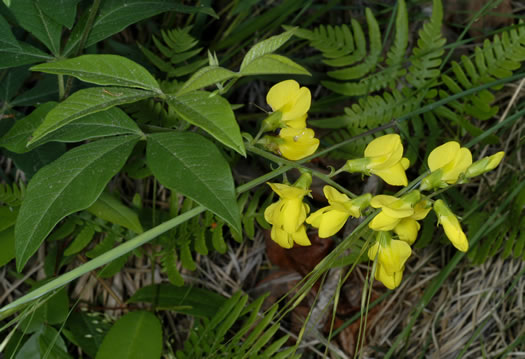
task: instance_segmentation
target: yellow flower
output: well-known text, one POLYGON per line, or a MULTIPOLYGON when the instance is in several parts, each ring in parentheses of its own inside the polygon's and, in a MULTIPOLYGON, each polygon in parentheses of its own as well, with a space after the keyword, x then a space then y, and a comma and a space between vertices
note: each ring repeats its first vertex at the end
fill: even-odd
POLYGON ((378 263, 375 274, 374 278, 384 284, 387 288, 392 289, 394 289, 399 286, 402 280, 403 275, 403 271, 390 273, 387 273, 382 265, 378 263))
POLYGON ((307 128, 302 129, 286 128, 280 129, 279 136, 281 141, 278 145, 278 149, 282 156, 290 160, 299 160, 312 154, 315 152, 319 145, 319 140, 313 136, 315 135, 314 130, 307 128))
POLYGON ((390 289, 393 289, 399 285, 402 279, 405 263, 411 254, 411 248, 406 242, 399 240, 392 240, 389 232, 378 232, 377 240, 375 244, 369 248, 368 253, 369 260, 375 260, 377 255, 377 263, 375 275, 375 279, 381 282, 390 289))
POLYGON ((378 259, 378 263, 382 266, 384 271, 389 274, 397 272, 402 272, 404 269, 404 264, 411 254, 411 246, 404 241, 391 239, 389 232, 382 232, 378 232, 378 239, 374 245, 369 248, 368 253, 369 260, 374 260, 377 254, 378 259))
POLYGON ((306 234, 304 222, 309 211, 308 205, 303 203, 303 197, 310 192, 307 188, 309 188, 311 181, 311 175, 305 172, 293 186, 276 183, 268 183, 274 192, 278 194, 280 199, 266 208, 264 215, 267 222, 273 225, 271 233, 271 238, 281 246, 285 248, 289 248, 293 247, 294 242, 300 245, 306 246, 311 244, 306 234))
POLYGON ((505 152, 501 151, 493 155, 483 158, 473 163, 467 170, 465 174, 466 178, 471 178, 492 170, 499 165, 505 154, 505 152))
MULTIPOLYGON (((311 94, 308 88, 304 87, 300 87, 298 83, 294 80, 286 80, 274 85, 268 92, 266 100, 274 112, 278 111, 282 113, 281 120, 281 127, 289 127, 297 129, 302 129, 306 127, 307 110, 309 110, 311 103, 311 94)), ((269 129, 272 130, 278 127, 269 128, 269 129)))
POLYGON ((402 219, 410 217, 415 214, 414 205, 420 200, 420 195, 419 191, 415 190, 399 198, 387 195, 379 195, 372 198, 370 205, 375 208, 382 208, 381 212, 376 215, 369 224, 369 228, 370 228, 376 231, 387 231, 392 230, 400 223, 402 219))
POLYGON ((323 191, 330 205, 322 208, 312 214, 306 219, 306 223, 310 224, 314 227, 319 229, 318 234, 320 238, 326 238, 332 236, 340 230, 350 216, 357 218, 361 216, 361 210, 367 207, 371 198, 371 194, 367 193, 352 200, 346 195, 327 185, 328 186, 324 186, 323 191))
POLYGON ((431 171, 431 174, 423 179, 421 185, 421 190, 429 190, 438 187, 443 188, 450 184, 456 183, 462 174, 466 172, 469 167, 472 163, 472 156, 470 151, 464 147, 460 147, 459 142, 451 141, 435 148, 430 154, 428 160, 428 165, 431 171))
POLYGON ((417 238, 418 232, 420 228, 420 224, 416 221, 424 219, 431 209, 432 207, 428 200, 420 200, 414 207, 414 214, 409 217, 401 219, 401 220, 396 226, 393 230, 398 235, 399 239, 406 242, 411 245, 414 243, 417 238))
POLYGON ((443 226, 445 233, 448 238, 457 249, 463 252, 467 251, 469 247, 468 241, 457 218, 454 214, 442 200, 437 200, 434 204, 434 210, 437 215, 439 223, 443 226))
POLYGON ((344 168, 347 172, 361 172, 367 174, 374 174, 380 177, 387 183, 391 185, 401 185, 406 186, 408 182, 405 171, 409 166, 409 160, 403 157, 403 146, 399 134, 389 134, 377 138, 370 142, 365 149, 364 154, 364 158, 351 160, 348 160, 344 168))

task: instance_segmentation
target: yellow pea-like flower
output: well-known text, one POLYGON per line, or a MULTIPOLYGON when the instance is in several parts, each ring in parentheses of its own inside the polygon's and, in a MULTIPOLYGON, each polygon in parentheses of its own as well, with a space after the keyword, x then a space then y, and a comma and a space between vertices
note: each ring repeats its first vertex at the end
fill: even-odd
POLYGON ((381 212, 376 215, 369 224, 369 228, 370 228, 376 231, 386 231, 393 230, 402 220, 402 219, 411 217, 415 213, 414 206, 420 199, 420 195, 419 191, 415 190, 399 198, 387 195, 379 195, 372 198, 370 205, 375 208, 381 208, 381 212))
POLYGON ((323 191, 330 205, 322 208, 312 214, 306 219, 306 223, 310 224, 314 227, 319 229, 318 234, 320 238, 326 238, 331 236, 338 232, 344 225, 348 218, 351 216, 356 218, 361 216, 361 211, 368 206, 372 195, 368 193, 351 200, 347 195, 341 193, 334 188, 328 185, 323 187, 323 191))
POLYGON ((375 279, 381 282, 390 289, 396 288, 401 282, 405 264, 411 253, 410 245, 403 241, 399 240, 392 240, 389 232, 378 232, 376 243, 368 249, 368 256, 370 260, 374 260, 377 256, 377 263, 375 275, 375 279))
POLYGON ((414 207, 414 213, 410 217, 404 218, 393 228, 394 232, 398 235, 399 239, 404 241, 411 245, 416 241, 420 225, 417 221, 424 219, 429 212, 432 208, 430 201, 423 199, 417 203, 414 207))
POLYGON ((377 280, 384 284, 388 289, 394 289, 399 286, 402 280, 403 275, 403 271, 396 272, 390 273, 386 272, 383 266, 378 263, 374 277, 377 280))
POLYGON ((435 148, 430 154, 428 160, 428 165, 431 171, 431 174, 423 179, 421 185, 421 190, 428 190, 439 187, 443 188, 448 185, 456 183, 472 164, 472 154, 467 148, 461 147, 459 143, 455 141, 451 141, 435 148))
POLYGON ((462 229, 460 224, 457 218, 454 214, 448 207, 445 202, 441 200, 436 200, 433 207, 438 219, 439 223, 442 225, 446 235, 453 245, 459 250, 463 252, 467 251, 469 247, 469 244, 465 234, 462 229))
POLYGON ((370 142, 365 149, 364 154, 364 158, 348 160, 344 168, 347 172, 360 172, 368 175, 373 174, 377 175, 390 185, 399 185, 406 186, 408 182, 405 171, 409 166, 409 160, 403 157, 403 146, 399 134, 389 134, 377 138, 370 142))
POLYGON ((311 175, 305 172, 293 186, 277 183, 268 183, 274 192, 278 194, 280 199, 266 208, 264 215, 267 222, 272 224, 271 237, 276 243, 285 248, 289 248, 293 247, 294 242, 300 245, 307 246, 311 244, 306 234, 304 222, 309 211, 309 206, 303 202, 303 197, 310 192, 309 187, 311 183, 311 175))
POLYGON ((301 129, 287 128, 282 128, 279 133, 279 137, 281 141, 278 145, 278 149, 282 156, 291 160, 299 160, 313 154, 319 146, 319 140, 314 137, 315 133, 312 129, 306 128, 301 129))
POLYGON ((373 261, 377 254, 379 263, 383 267, 384 271, 390 274, 403 271, 406 260, 410 257, 412 251, 410 245, 403 241, 391 239, 389 232, 379 232, 378 240, 376 242, 368 251, 368 257, 373 261))
POLYGON ((287 80, 278 83, 271 88, 268 93, 266 98, 267 102, 271 107, 274 112, 278 111, 281 113, 280 126, 271 126, 270 131, 278 127, 289 127, 297 129, 302 129, 306 127, 307 110, 309 110, 311 103, 311 94, 308 88, 302 87, 294 80, 287 80))

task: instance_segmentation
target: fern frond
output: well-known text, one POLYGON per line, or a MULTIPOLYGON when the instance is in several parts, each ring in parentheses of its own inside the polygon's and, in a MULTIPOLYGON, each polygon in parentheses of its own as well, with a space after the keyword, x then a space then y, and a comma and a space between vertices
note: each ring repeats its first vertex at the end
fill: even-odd
MULTIPOLYGON (((359 23, 353 19, 351 23, 352 30, 346 25, 337 26, 327 25, 321 25, 312 31, 305 29, 297 29, 293 35, 303 39, 309 40, 311 46, 323 53, 323 57, 327 58, 322 61, 331 66, 344 66, 362 60, 366 53, 366 44, 364 34, 359 23), (338 61, 344 58, 343 65, 338 61), (331 61, 335 61, 333 64, 331 61)), ((285 27, 286 30, 292 27, 285 27)))
POLYGON ((409 59, 411 63, 406 79, 411 85, 418 89, 425 87, 429 88, 437 84, 436 80, 440 74, 439 67, 442 61, 441 57, 444 53, 443 47, 447 40, 442 36, 441 29, 443 17, 443 8, 441 0, 433 0, 432 16, 429 22, 425 23, 419 33, 419 38, 417 42, 417 46, 413 49, 413 54, 409 59))
POLYGON ((340 80, 352 80, 361 78, 374 69, 380 60, 380 56, 382 48, 381 38, 381 34, 378 23, 370 9, 366 7, 366 17, 369 31, 370 51, 362 63, 354 66, 343 69, 331 71, 327 73, 330 77, 340 80))
POLYGON ((25 185, 22 183, 18 184, 14 183, 10 185, 8 184, 0 184, 0 202, 12 207, 16 207, 21 205, 25 192, 25 185))
MULTIPOLYGON (((500 78, 512 76, 513 72, 521 67, 521 62, 525 61, 525 29, 523 21, 520 21, 519 27, 493 37, 492 41, 485 39, 483 47, 475 47, 473 59, 466 56, 461 56, 461 62, 452 61, 451 66, 453 75, 442 74, 441 79, 446 89, 440 91, 440 97, 444 98, 496 80, 500 78)), ((437 109, 437 113, 444 117, 458 119, 454 116, 470 116, 484 121, 491 118, 500 111, 498 106, 491 106, 496 99, 489 89, 485 89, 476 93, 451 102, 444 108, 437 109)), ((481 130, 473 130, 467 126, 467 130, 474 135, 479 135, 481 130)))
POLYGON ((169 246, 163 248, 160 253, 160 261, 163 272, 167 274, 169 280, 173 285, 180 286, 184 284, 184 280, 181 275, 177 267, 177 254, 174 246, 169 246))
POLYGON ((408 90, 403 93, 397 90, 391 92, 384 92, 381 96, 369 96, 359 99, 358 103, 354 104, 350 107, 345 108, 345 112, 348 117, 350 126, 366 128, 374 128, 386 123, 397 117, 399 117, 412 111, 419 105, 421 98, 410 93, 408 90))
POLYGON ((198 45, 198 41, 190 34, 191 26, 180 29, 178 28, 171 30, 161 30, 161 35, 162 39, 159 39, 155 36, 152 37, 154 45, 162 56, 157 55, 145 47, 139 45, 139 47, 144 54, 153 65, 166 74, 169 78, 180 77, 193 73, 208 63, 207 58, 201 59, 194 59, 202 50, 202 48, 194 48, 198 45))
MULTIPOLYGON (((274 339, 275 334, 280 327, 279 323, 271 324, 279 307, 273 306, 263 317, 259 314, 265 297, 260 297, 248 305, 248 296, 237 292, 223 304, 215 316, 210 320, 199 320, 192 329, 189 338, 184 345, 184 349, 177 351, 177 358, 275 358, 274 354, 286 343, 288 336, 277 339, 271 345, 267 344, 274 339), (230 332, 236 335, 226 335, 230 332)), ((289 349, 285 354, 289 355, 289 349)))

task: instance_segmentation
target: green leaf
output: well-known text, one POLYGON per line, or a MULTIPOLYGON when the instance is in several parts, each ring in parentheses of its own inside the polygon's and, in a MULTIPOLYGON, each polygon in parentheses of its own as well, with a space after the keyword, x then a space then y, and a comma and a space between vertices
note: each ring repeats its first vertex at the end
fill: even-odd
POLYGON ((41 125, 35 131, 31 140, 28 145, 34 143, 50 133, 79 118, 98 112, 105 110, 118 105, 134 102, 154 96, 154 92, 118 87, 112 87, 106 88, 98 87, 94 87, 77 91, 50 111, 41 125))
POLYGON ((110 179, 122 168, 138 138, 137 136, 123 136, 109 139, 105 139, 90 143, 74 148, 52 163, 40 170, 29 183, 24 200, 21 207, 15 228, 17 268, 21 270, 29 259, 37 250, 44 239, 61 219, 72 213, 85 209, 91 206, 99 196, 110 179))
MULTIPOLYGON (((107 0, 103 1, 84 47, 88 47, 112 35, 121 31, 130 25, 147 18, 168 11, 175 11, 185 13, 204 13, 217 18, 217 16, 211 7, 201 5, 197 6, 190 6, 182 4, 182 1, 168 0, 107 0)), ((67 49, 75 47, 81 39, 76 37, 74 43, 68 44, 67 49)))
POLYGON ((26 153, 21 154, 11 153, 10 157, 13 161, 18 169, 24 172, 28 180, 32 178, 41 168, 57 159, 66 152, 66 146, 62 143, 47 143, 26 153))
POLYGON ((40 353, 39 338, 42 332, 36 332, 28 339, 20 349, 17 354, 15 359, 29 359, 40 358, 40 353))
POLYGON ((43 122, 45 117, 57 104, 56 102, 47 102, 49 103, 42 104, 27 116, 17 121, 5 135, 0 140, 0 146, 4 147, 10 151, 17 153, 24 153, 30 151, 30 148, 26 147, 26 145, 35 129, 43 122))
POLYGON ((222 305, 226 302, 226 298, 210 290, 186 286, 176 286, 169 284, 159 284, 155 285, 150 285, 139 289, 128 301, 128 303, 134 303, 145 302, 153 304, 156 309, 170 310, 202 318, 210 318, 214 316, 222 305))
POLYGON ((14 258, 15 258, 15 244, 14 227, 11 227, 0 232, 0 268, 6 264, 14 258))
POLYGON ((293 61, 283 56, 274 54, 267 54, 256 58, 252 61, 241 70, 241 75, 273 74, 287 74, 312 75, 306 69, 293 61))
POLYGON ((158 93, 162 92, 156 80, 145 68, 131 60, 121 56, 115 55, 84 55, 78 57, 59 61, 41 64, 32 67, 31 70, 60 75, 66 75, 75 77, 83 81, 105 86, 118 86, 138 88, 153 91, 158 93))
POLYGON ((182 119, 203 129, 223 144, 233 149, 245 157, 246 153, 244 146, 240 130, 230 105, 227 100, 218 95, 202 91, 196 91, 178 96, 169 96, 167 101, 170 106, 182 119))
POLYGON ((60 335, 57 330, 52 327, 48 326, 44 326, 44 329, 42 333, 39 338, 40 358, 66 359, 71 359, 71 356, 68 355, 66 345, 63 339, 60 335))
POLYGON ((219 66, 206 66, 193 74, 176 93, 179 95, 196 90, 227 80, 234 77, 238 77, 238 74, 234 72, 219 66))
POLYGON ((161 324, 157 317, 153 314, 145 311, 137 311, 126 314, 117 321, 109 331, 105 337, 95 359, 141 359, 146 358, 151 359, 160 358, 162 350, 162 331, 161 324))
POLYGON ((82 228, 73 241, 66 249, 64 252, 64 256, 70 256, 75 254, 79 252, 87 246, 92 240, 95 233, 95 229, 94 225, 88 223, 82 228))
POLYGON ((256 44, 248 51, 244 57, 240 67, 240 72, 242 72, 244 68, 256 59, 266 54, 269 54, 274 52, 291 38, 295 31, 293 28, 279 35, 273 36, 256 44))
POLYGON ((9 25, 5 19, 0 14, 0 69, 19 66, 52 59, 52 57, 38 49, 28 44, 22 42, 18 42, 12 33, 9 25))
POLYGON ((62 26, 53 20, 42 11, 39 2, 32 0, 18 0, 13 2, 9 8, 20 25, 22 27, 43 43, 54 55, 58 55, 60 52, 60 43, 62 28, 62 26))
POLYGON ((43 75, 37 82, 34 87, 31 88, 22 93, 10 102, 12 106, 33 106, 37 104, 55 100, 59 97, 57 84, 57 80, 56 76, 52 75, 43 75))
POLYGON ((236 199, 234 183, 228 162, 224 158, 214 144, 200 135, 189 132, 173 132, 169 133, 159 133, 148 136, 147 153, 147 161, 148 165, 159 182, 168 188, 184 195, 194 200, 222 218, 240 232, 240 214, 236 199))
POLYGON ((96 113, 77 119, 53 132, 46 135, 39 140, 34 142, 29 148, 33 148, 42 144, 53 141, 60 142, 78 142, 95 138, 131 134, 142 136, 144 135, 134 121, 123 111, 116 106, 105 111, 96 113))
POLYGON ((18 208, 14 208, 7 206, 0 206, 0 219, 1 217, 0 226, 0 231, 7 229, 15 224, 18 213, 18 208))
POLYGON ((101 278, 108 278, 112 277, 121 271, 125 265, 131 253, 129 253, 115 259, 108 264, 101 270, 99 271, 98 276, 101 278))
POLYGON ((0 83, 0 103, 4 103, 4 106, 10 107, 11 100, 17 93, 23 85, 29 74, 27 69, 24 65, 10 70, 5 72, 0 83))
POLYGON ((74 23, 76 15, 77 5, 80 0, 36 0, 41 10, 54 21, 70 29, 71 29, 74 23))
MULTIPOLYGON (((25 332, 33 332, 39 329, 43 323, 56 324, 61 323, 67 319, 69 308, 69 298, 65 287, 45 299, 45 302, 40 305, 34 312, 30 313, 23 317, 20 323, 21 330, 25 332)), ((40 282, 34 287, 39 287, 46 282, 40 282)))
POLYGON ((75 340, 85 353, 86 352, 90 357, 95 357, 97 351, 100 346, 107 331, 109 330, 110 326, 105 318, 97 313, 86 313, 73 311, 67 320, 66 326, 71 332, 75 340))
POLYGON ((143 229, 137 214, 131 209, 122 204, 119 200, 104 191, 96 202, 90 207, 86 209, 96 216, 112 223, 120 225, 133 231, 138 234, 142 233, 143 229))

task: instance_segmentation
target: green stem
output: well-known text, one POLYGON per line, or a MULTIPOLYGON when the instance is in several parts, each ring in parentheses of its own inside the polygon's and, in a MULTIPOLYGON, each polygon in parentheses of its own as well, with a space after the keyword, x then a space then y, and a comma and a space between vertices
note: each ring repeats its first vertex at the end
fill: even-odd
POLYGON ((287 160, 263 150, 251 144, 246 144, 245 146, 247 151, 254 153, 262 157, 279 164, 279 165, 288 166, 291 168, 306 170, 310 172, 315 176, 352 198, 358 197, 356 195, 334 181, 330 178, 331 176, 303 165, 301 164, 305 162, 305 159, 294 162, 287 160))
POLYGON ((193 209, 163 223, 122 244, 66 273, 25 295, 0 309, 0 320, 17 310, 20 306, 30 302, 56 289, 61 287, 87 273, 124 255, 148 242, 180 224, 205 211, 205 207, 199 206, 193 209))
MULTIPOLYGON (((95 0, 89 11, 88 19, 87 19, 81 38, 79 42, 76 50, 73 57, 79 56, 81 54, 90 32, 102 0, 95 0)), ((69 94, 73 83, 73 77, 69 77, 65 89, 64 96, 61 96, 61 99, 69 94)))
POLYGON ((63 100, 65 94, 64 81, 64 76, 62 75, 57 75, 58 79, 59 101, 63 100))
MULTIPOLYGON (((200 214, 207 209, 202 206, 198 206, 149 230, 109 251, 85 263, 38 288, 0 309, 0 321, 18 310, 21 306, 30 302, 56 289, 61 287, 87 273, 114 260, 119 257, 141 246, 182 223, 200 214)), ((240 194, 249 190, 272 178, 277 176, 293 168, 285 165, 251 181, 237 188, 237 193, 240 194)))

